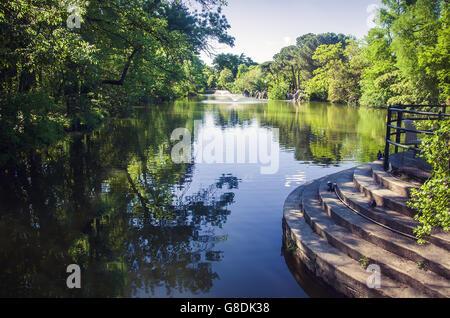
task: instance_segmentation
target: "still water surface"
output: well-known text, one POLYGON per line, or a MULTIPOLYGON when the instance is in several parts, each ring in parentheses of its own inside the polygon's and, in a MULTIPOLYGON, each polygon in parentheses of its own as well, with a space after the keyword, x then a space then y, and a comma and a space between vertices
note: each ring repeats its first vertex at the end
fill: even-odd
POLYGON ((299 297, 326 296, 327 292, 307 276, 299 284, 292 276, 282 250, 282 206, 287 195, 304 182, 375 159, 378 151, 383 148, 385 111, 320 103, 294 104, 287 102, 258 102, 250 100, 234 101, 211 96, 192 101, 179 101, 169 104, 137 108, 134 118, 110 120, 100 130, 89 135, 73 135, 48 150, 33 154, 16 168, 1 173, 0 216, 0 296, 81 297, 299 297), (215 129, 225 133, 245 133, 250 130, 265 129, 270 136, 274 128, 279 128, 279 140, 273 139, 272 146, 279 150, 279 168, 276 174, 260 174, 260 164, 211 164, 205 163, 175 164, 171 159, 171 149, 176 142, 170 139, 173 130, 182 127, 191 131, 194 154, 197 144, 194 123, 201 120, 200 129, 215 129), (82 289, 69 291, 66 286, 66 266, 73 263, 80 264, 82 273, 82 289))

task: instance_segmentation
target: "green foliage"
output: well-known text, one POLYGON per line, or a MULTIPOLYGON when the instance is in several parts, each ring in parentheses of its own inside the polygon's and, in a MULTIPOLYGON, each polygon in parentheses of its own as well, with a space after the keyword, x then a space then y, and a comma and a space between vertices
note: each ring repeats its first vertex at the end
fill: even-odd
POLYGON ((311 100, 316 101, 327 101, 328 99, 328 87, 329 87, 327 75, 325 72, 316 72, 315 76, 306 83, 306 90, 311 100))
POLYGON ((434 229, 439 228, 449 232, 450 228, 450 191, 449 187, 450 167, 450 120, 432 121, 422 124, 421 128, 434 129, 436 134, 425 137, 420 146, 421 152, 421 156, 429 162, 433 169, 432 178, 427 181, 419 190, 412 190, 411 200, 407 204, 418 212, 414 218, 421 223, 415 231, 419 243, 426 243, 426 237, 432 233, 434 229))
POLYGON ((450 20, 449 4, 446 2, 443 6, 441 13, 442 15, 437 24, 441 26, 436 31, 437 40, 429 46, 425 46, 418 56, 418 64, 421 70, 424 70, 425 74, 430 77, 434 77, 437 83, 439 94, 439 103, 444 103, 449 104, 450 100, 450 26, 449 28, 450 20))
POLYGON ((209 75, 207 82, 207 88, 216 88, 217 86, 218 79, 216 74, 213 74, 209 75))
POLYGON ((63 132, 63 127, 67 125, 67 121, 60 115, 60 109, 43 93, 30 92, 28 93, 19 93, 14 96, 8 95, 4 97, 0 98, 0 140, 2 141, 0 145, 0 167, 9 161, 16 161, 22 156, 28 153, 29 149, 39 148, 53 143, 61 137, 63 132))
POLYGON ((210 39, 233 46, 234 39, 226 33, 230 26, 221 11, 223 1, 209 0, 197 0, 203 11, 199 12, 188 7, 189 1, 123 0, 80 0, 75 3, 80 9, 80 28, 69 29, 67 21, 75 11, 68 12, 66 1, 27 0, 12 0, 0 5, 0 87, 1 160, 11 159, 15 152, 26 152, 29 148, 51 143, 61 137, 61 130, 83 130, 96 128, 106 116, 121 116, 129 114, 133 106, 153 101, 170 99, 204 91, 207 87, 207 80, 212 74, 211 70, 200 61, 196 54, 208 48, 210 39))
POLYGON ((426 270, 426 268, 424 262, 425 261, 418 261, 416 264, 418 268, 418 269, 425 270, 426 270))
POLYGON ((334 102, 339 101, 336 92, 330 90, 332 84, 335 90, 336 86, 342 84, 339 82, 336 83, 336 78, 342 77, 341 73, 343 72, 343 66, 341 58, 342 58, 343 52, 341 43, 328 45, 322 45, 317 48, 312 58, 318 62, 320 66, 313 72, 314 77, 310 80, 311 84, 307 85, 307 90, 312 100, 326 100, 330 98, 330 101, 334 102))
POLYGON ((298 248, 298 247, 295 241, 290 237, 288 237, 286 244, 286 250, 290 252, 294 252, 299 249, 298 248))
POLYGON ((268 97, 271 100, 282 100, 286 99, 286 95, 289 89, 289 84, 285 82, 281 82, 281 83, 274 84, 269 90, 268 97))
POLYGON ((245 64, 240 64, 238 68, 238 71, 236 77, 238 79, 242 76, 249 71, 249 67, 245 64))
POLYGON ((398 1, 383 0, 385 7, 379 11, 378 26, 370 31, 366 39, 367 46, 363 53, 369 66, 363 70, 361 83, 362 93, 360 101, 361 105, 378 106, 386 106, 398 104, 427 104, 446 103, 449 95, 449 53, 448 2, 441 0, 398 1))
POLYGON ((309 80, 306 85, 306 90, 309 95, 311 100, 328 100, 332 102, 341 103, 357 104, 361 94, 359 84, 361 71, 365 65, 361 53, 361 48, 357 42, 348 40, 345 49, 341 43, 329 45, 322 45, 317 48, 312 58, 319 62, 319 67, 313 72, 314 77, 309 80))
POLYGON ((433 72, 426 72, 424 63, 420 63, 421 56, 424 54, 424 48, 431 48, 435 46, 437 41, 437 33, 441 26, 442 21, 439 17, 441 12, 441 4, 442 0, 421 0, 423 1, 406 2, 403 13, 399 14, 393 13, 394 6, 391 6, 390 14, 394 19, 391 28, 393 35, 392 47, 396 54, 396 64, 403 76, 411 81, 413 87, 417 88, 414 92, 418 98, 420 103, 429 104, 437 103, 439 98, 438 82, 437 75, 433 72), (409 31, 414 29, 414 33, 409 31))
POLYGON ((380 107, 386 106, 389 99, 394 96, 394 92, 390 87, 397 82, 399 73, 396 69, 394 59, 390 45, 391 42, 386 29, 372 28, 366 38, 367 45, 363 52, 363 56, 369 65, 362 70, 360 85, 363 93, 360 99, 360 105, 380 107))
MULTIPOLYGON (((233 86, 234 93, 241 92, 246 89, 250 91, 259 90, 269 90, 269 98, 276 99, 285 99, 288 92, 294 93, 305 89, 312 100, 328 100, 329 81, 330 75, 335 78, 331 83, 331 96, 333 102, 341 102, 356 103, 360 95, 359 83, 360 71, 363 66, 360 55, 360 48, 356 42, 346 42, 352 38, 341 34, 325 33, 323 34, 306 34, 297 38, 297 45, 293 45, 282 48, 274 57, 272 61, 261 64, 258 69, 251 73, 252 67, 248 69, 249 76, 243 79, 240 71, 233 86), (351 50, 346 47, 351 44, 351 50), (339 63, 341 68, 336 68, 339 63)), ((244 75, 246 70, 243 66, 244 75)))
POLYGON ((251 58, 247 57, 243 54, 239 55, 231 54, 230 53, 226 54, 222 53, 223 54, 219 54, 214 58, 213 63, 214 66, 219 73, 226 68, 232 71, 233 77, 234 79, 237 75, 239 66, 243 64, 248 67, 256 64, 251 58))
POLYGON ((198 57, 194 56, 191 60, 185 61, 183 67, 183 73, 185 80, 181 81, 176 84, 174 88, 176 97, 184 97, 190 94, 202 93, 208 86, 208 80, 207 76, 208 72, 205 72, 206 66, 198 57))
POLYGON ((219 88, 229 90, 231 89, 231 86, 233 82, 234 77, 232 72, 230 69, 226 68, 224 68, 220 73, 218 81, 219 88))
POLYGON ((312 58, 317 48, 321 45, 332 45, 340 43, 345 47, 346 41, 352 39, 352 37, 341 34, 329 33, 315 34, 309 33, 304 35, 300 36, 296 39, 297 46, 299 49, 298 54, 299 63, 301 66, 300 74, 303 81, 307 81, 313 77, 314 70, 318 68, 318 63, 312 58))
POLYGON ((236 79, 234 83, 233 82, 232 92, 237 94, 242 93, 246 90, 250 92, 268 90, 268 82, 267 77, 262 70, 260 66, 252 66, 248 68, 246 66, 241 68, 246 71, 242 71, 240 75, 236 79))
POLYGON ((275 84, 279 84, 281 82, 285 82, 289 84, 289 89, 298 89, 300 85, 301 77, 301 60, 299 59, 299 55, 300 49, 296 46, 289 46, 281 49, 281 51, 274 56, 274 61, 271 66, 272 73, 278 74, 275 77, 275 84))
POLYGON ((369 264, 369 260, 368 260, 367 256, 363 256, 362 258, 357 261, 359 262, 361 267, 364 269, 366 269, 369 264))
MULTIPOLYGON (((377 20, 378 25, 370 30, 364 42, 358 42, 349 36, 334 33, 314 34, 310 33, 299 36, 296 45, 284 47, 273 57, 273 61, 263 63, 260 67, 270 88, 278 90, 272 94, 280 96, 280 85, 286 82, 291 93, 304 89, 312 100, 380 107, 398 104, 427 104, 448 103, 450 99, 450 58, 449 2, 443 0, 392 1, 383 0, 384 8, 379 10, 377 20)), ((236 80, 236 91, 246 86, 236 80)), ((231 63, 229 67, 237 67, 237 63, 231 63)))

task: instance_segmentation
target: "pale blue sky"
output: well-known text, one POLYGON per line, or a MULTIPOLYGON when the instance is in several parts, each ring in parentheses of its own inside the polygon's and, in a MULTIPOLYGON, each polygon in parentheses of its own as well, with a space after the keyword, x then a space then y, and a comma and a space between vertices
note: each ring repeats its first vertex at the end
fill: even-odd
MULTIPOLYGON (((259 63, 270 60, 283 47, 295 43, 295 39, 302 34, 310 33, 321 33, 330 32, 350 34, 360 38, 364 37, 369 29, 368 20, 370 21, 370 5, 380 5, 382 0, 228 0, 228 6, 223 10, 231 26, 229 33, 235 37, 235 47, 231 48, 221 45, 214 45, 217 53, 232 53, 237 54, 244 53, 259 63)), ((202 53, 202 59, 210 65, 211 59, 202 53)))

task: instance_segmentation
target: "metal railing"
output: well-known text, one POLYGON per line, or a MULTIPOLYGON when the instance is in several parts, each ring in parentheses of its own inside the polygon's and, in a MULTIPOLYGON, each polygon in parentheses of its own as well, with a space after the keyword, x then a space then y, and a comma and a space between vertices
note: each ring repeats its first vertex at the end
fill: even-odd
POLYGON ((418 151, 419 140, 412 143, 405 141, 402 142, 402 134, 420 134, 429 135, 433 134, 433 131, 421 130, 415 129, 415 127, 402 127, 402 123, 405 121, 436 120, 443 120, 449 118, 450 114, 446 114, 446 105, 397 105, 388 107, 386 130, 385 148, 384 155, 384 169, 388 170, 389 165, 390 145, 395 146, 395 153, 398 153, 399 149, 418 151), (395 135, 395 140, 391 139, 395 135))

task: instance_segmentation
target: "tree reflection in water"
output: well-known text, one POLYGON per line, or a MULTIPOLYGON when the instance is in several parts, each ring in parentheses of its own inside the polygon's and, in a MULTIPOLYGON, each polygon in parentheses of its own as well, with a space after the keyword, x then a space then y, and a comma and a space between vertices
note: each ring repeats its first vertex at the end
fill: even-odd
MULTIPOLYGON (((142 173, 127 173, 127 178, 135 196, 129 207, 132 215, 134 229, 131 239, 133 252, 128 263, 133 265, 131 271, 135 289, 150 288, 153 294, 155 286, 165 286, 169 296, 172 289, 181 293, 187 291, 193 294, 207 293, 213 284, 213 280, 218 278, 218 274, 213 271, 211 262, 220 261, 223 256, 223 252, 215 249, 217 243, 226 240, 226 236, 215 236, 215 229, 222 227, 230 213, 227 207, 234 202, 234 193, 218 191, 224 187, 228 189, 237 189, 240 180, 230 175, 226 176, 222 175, 216 184, 190 195, 185 195, 186 191, 181 191, 178 187, 178 196, 174 194, 174 185, 167 182, 166 178, 170 176, 170 158, 166 158, 151 166, 154 168, 142 173)), ((184 184, 184 189, 188 188, 188 184, 184 184)), ((130 170, 136 167, 131 166, 130 170)))
POLYGON ((224 257, 223 252, 217 249, 217 244, 226 241, 227 236, 215 234, 225 223, 230 212, 228 208, 234 201, 233 188, 237 190, 240 180, 230 175, 223 175, 218 178, 217 183, 193 193, 188 192, 193 165, 175 165, 164 152, 139 151, 125 164, 121 160, 118 168, 110 169, 108 159, 102 160, 101 144, 105 143, 105 139, 78 136, 44 154, 35 153, 25 158, 23 162, 1 171, 0 180, 3 187, 0 198, 0 296, 31 297, 99 297, 132 296, 146 294, 151 296, 165 288, 167 296, 175 292, 193 294, 208 293, 218 275, 211 265, 224 257), (69 291, 66 286, 66 266, 73 263, 79 264, 82 270, 82 289, 69 291))
MULTIPOLYGON (((203 189, 190 189, 195 166, 191 164, 174 164, 168 157, 175 142, 169 139, 174 128, 187 127, 192 133, 195 141, 194 122, 213 115, 215 125, 221 129, 236 128, 246 129, 252 125, 280 128, 280 147, 294 154, 295 161, 320 166, 340 165, 345 159, 360 163, 373 160, 384 142, 385 113, 378 110, 314 103, 295 106, 288 103, 275 101, 265 104, 238 106, 204 104, 193 101, 178 101, 173 104, 136 108, 136 118, 110 120, 100 131, 86 135, 74 135, 51 147, 22 155, 22 161, 0 168, 0 296, 81 297, 151 296, 208 294, 218 276, 213 264, 227 256, 220 250, 220 243, 228 239, 222 228, 227 220, 240 180, 231 175, 218 175, 215 183, 203 189), (70 290, 66 288, 66 266, 74 262, 82 267, 82 290, 70 290)), ((291 163, 285 156, 280 166, 291 163)), ((276 177, 284 181, 285 175, 276 177)))

